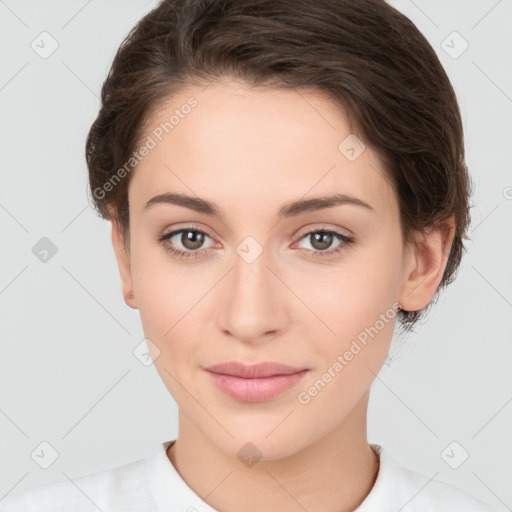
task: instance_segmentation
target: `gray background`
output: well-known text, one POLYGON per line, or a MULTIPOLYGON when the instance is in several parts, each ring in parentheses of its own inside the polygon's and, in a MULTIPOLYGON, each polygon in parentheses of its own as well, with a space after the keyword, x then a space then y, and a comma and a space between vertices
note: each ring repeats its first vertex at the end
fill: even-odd
MULTIPOLYGON (((88 203, 84 147, 86 134, 98 111, 100 87, 121 39, 142 15, 156 5, 155 1, 132 0, 46 1, 8 0, 0 3, 0 495, 50 481, 68 479, 126 463, 146 455, 157 443, 177 436, 177 407, 153 366, 146 366, 132 353, 144 338, 138 312, 125 306, 110 237, 110 224, 95 215, 88 203), (43 59, 30 45, 45 30, 59 45, 52 55, 43 59), (58 250, 43 263, 32 250, 46 236, 58 250), (50 443, 58 457, 46 470, 40 465, 51 462, 30 454, 52 450, 41 442, 50 443)), ((372 388, 368 429, 369 440, 384 445, 401 464, 459 487, 503 511, 512 508, 512 371, 512 282, 511 275, 512 175, 511 170, 512 114, 512 2, 508 0, 449 1, 405 0, 390 2, 415 22, 435 48, 457 92, 465 128, 467 161, 476 186, 468 249, 456 281, 445 291, 417 333, 394 341, 390 364, 384 366, 372 388), (470 44, 465 53, 453 58, 464 47, 455 30, 470 44), (455 470, 446 463, 457 465, 466 450, 470 457, 455 470)))

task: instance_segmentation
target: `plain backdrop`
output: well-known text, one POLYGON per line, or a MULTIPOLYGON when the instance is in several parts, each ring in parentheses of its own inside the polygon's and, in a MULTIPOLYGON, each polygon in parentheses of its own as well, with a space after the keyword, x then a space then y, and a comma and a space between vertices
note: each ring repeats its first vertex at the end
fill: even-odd
MULTIPOLYGON (((152 365, 146 366, 132 353, 144 338, 139 313, 125 305, 110 237, 110 224, 96 216, 88 202, 84 149, 86 134, 98 111, 100 89, 118 45, 138 19, 157 4, 151 0, 54 0, 48 1, 0 0, 0 499, 8 492, 56 480, 70 479, 142 458, 159 443, 177 436, 177 406, 152 365), (45 470, 36 456, 42 449, 56 458, 45 470), (47 261, 40 261, 41 248, 48 251, 47 261)), ((470 240, 456 281, 446 289, 417 332, 394 340, 389 360, 372 385, 368 422, 368 441, 383 444, 400 463, 438 480, 449 482, 503 511, 512 508, 512 277, 512 179, 510 150, 512 143, 512 2, 508 0, 404 0, 390 2, 415 22, 434 47, 456 90, 464 123, 468 165, 475 184, 470 240)))

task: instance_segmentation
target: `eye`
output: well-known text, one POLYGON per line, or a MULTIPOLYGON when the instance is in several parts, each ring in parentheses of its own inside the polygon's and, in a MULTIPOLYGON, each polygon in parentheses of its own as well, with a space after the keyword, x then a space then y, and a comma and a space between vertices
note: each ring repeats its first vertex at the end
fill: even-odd
POLYGON ((163 235, 157 240, 163 244, 166 250, 178 258, 185 258, 189 257, 196 258, 208 250, 197 251, 204 243, 206 237, 209 238, 208 234, 195 228, 190 227, 188 228, 182 228, 163 235), (186 250, 179 249, 179 244, 185 249, 186 250), (167 243, 168 239, 171 243, 167 243), (178 249, 174 248, 178 245, 178 249))
POLYGON ((332 256, 346 249, 355 242, 353 237, 343 234, 335 230, 321 229, 316 229, 318 230, 309 231, 301 237, 301 240, 305 239, 309 239, 314 250, 302 249, 305 253, 314 257, 321 257, 332 256), (335 249, 327 250, 336 240, 342 241, 335 249))

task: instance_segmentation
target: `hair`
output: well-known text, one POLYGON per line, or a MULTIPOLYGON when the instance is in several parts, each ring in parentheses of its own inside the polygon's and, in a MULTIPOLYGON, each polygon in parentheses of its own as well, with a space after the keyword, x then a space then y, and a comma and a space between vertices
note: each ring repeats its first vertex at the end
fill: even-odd
POLYGON ((330 99, 345 112, 353 132, 379 156, 398 203, 404 246, 414 242, 414 232, 441 226, 453 216, 455 223, 455 233, 443 277, 430 304, 419 311, 398 310, 397 317, 404 330, 411 331, 423 312, 436 300, 440 289, 453 281, 461 261, 470 215, 468 202, 472 186, 465 162, 462 124, 456 96, 448 77, 432 47, 411 20, 382 0, 172 0, 161 0, 159 4, 138 21, 120 45, 102 88, 100 110, 87 135, 86 154, 93 207, 101 217, 118 222, 125 241, 129 240, 128 188, 133 172, 119 173, 122 168, 132 170, 137 165, 127 165, 141 140, 147 123, 153 113, 174 94, 189 86, 228 78, 240 80, 254 87, 314 90, 330 99))

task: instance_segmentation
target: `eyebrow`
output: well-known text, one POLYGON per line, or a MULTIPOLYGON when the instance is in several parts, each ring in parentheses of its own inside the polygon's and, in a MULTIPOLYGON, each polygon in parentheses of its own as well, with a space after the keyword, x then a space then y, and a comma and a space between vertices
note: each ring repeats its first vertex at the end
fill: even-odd
MULTIPOLYGON (((312 212, 329 208, 340 205, 350 204, 359 206, 371 211, 375 212, 374 208, 367 203, 355 197, 344 194, 335 194, 329 196, 315 197, 308 199, 303 199, 286 203, 279 211, 279 218, 285 218, 294 217, 308 212, 312 212)), ((204 199, 183 194, 175 193, 163 193, 152 198, 144 205, 144 211, 157 204, 171 204, 181 206, 209 216, 214 216, 220 219, 224 217, 222 210, 214 203, 204 199)))

